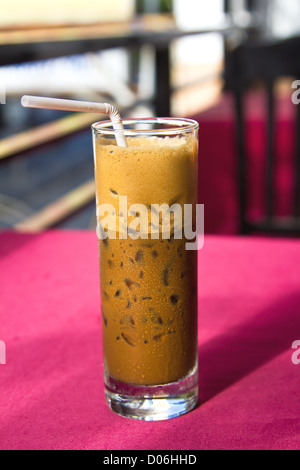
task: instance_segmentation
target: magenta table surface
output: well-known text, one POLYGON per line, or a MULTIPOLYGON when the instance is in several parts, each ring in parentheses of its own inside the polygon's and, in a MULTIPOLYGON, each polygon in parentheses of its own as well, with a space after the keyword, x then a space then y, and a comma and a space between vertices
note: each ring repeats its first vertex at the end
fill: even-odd
POLYGON ((97 242, 95 232, 71 231, 51 231, 38 235, 22 235, 8 232, 0 234, 0 339, 6 348, 6 363, 0 365, 0 449, 83 449, 124 450, 267 449, 300 449, 300 365, 292 363, 292 354, 298 351, 291 348, 293 342, 300 339, 300 240, 278 240, 214 236, 206 236, 204 248, 199 253, 199 352, 200 406, 186 415, 168 421, 142 422, 120 417, 109 410, 104 401, 102 372, 100 304, 97 242))

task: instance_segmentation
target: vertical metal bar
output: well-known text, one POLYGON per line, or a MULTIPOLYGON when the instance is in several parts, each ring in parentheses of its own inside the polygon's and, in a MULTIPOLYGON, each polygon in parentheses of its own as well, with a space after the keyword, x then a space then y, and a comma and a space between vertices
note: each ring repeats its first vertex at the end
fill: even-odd
POLYGON ((267 158, 266 181, 266 212, 268 223, 273 215, 274 206, 273 193, 273 183, 274 161, 274 96, 274 84, 272 79, 267 82, 267 127, 268 125, 267 134, 267 158))
POLYGON ((230 1, 228 0, 224 0, 224 11, 225 13, 229 13, 230 9, 230 1))
POLYGON ((237 141, 238 163, 238 182, 239 204, 239 214, 240 234, 247 234, 246 209, 246 163, 245 140, 244 120, 243 103, 243 94, 241 85, 237 83, 235 93, 235 99, 236 115, 237 119, 236 123, 237 141))
POLYGON ((159 117, 166 117, 170 116, 170 103, 171 95, 170 72, 170 60, 169 45, 167 44, 163 46, 157 46, 155 52, 156 70, 155 74, 156 78, 155 80, 156 90, 156 96, 155 103, 156 115, 159 117))
POLYGON ((298 105, 300 104, 296 105, 296 126, 295 133, 296 131, 295 142, 295 181, 294 202, 294 216, 295 218, 299 218, 300 214, 299 215, 300 203, 300 105, 298 105))

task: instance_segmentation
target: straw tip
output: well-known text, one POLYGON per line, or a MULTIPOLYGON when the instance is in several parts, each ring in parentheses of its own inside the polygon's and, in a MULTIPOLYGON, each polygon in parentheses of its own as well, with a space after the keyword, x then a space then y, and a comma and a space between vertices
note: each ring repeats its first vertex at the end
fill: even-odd
POLYGON ((27 107, 29 104, 29 96, 27 95, 23 95, 21 98, 21 104, 23 107, 27 107))

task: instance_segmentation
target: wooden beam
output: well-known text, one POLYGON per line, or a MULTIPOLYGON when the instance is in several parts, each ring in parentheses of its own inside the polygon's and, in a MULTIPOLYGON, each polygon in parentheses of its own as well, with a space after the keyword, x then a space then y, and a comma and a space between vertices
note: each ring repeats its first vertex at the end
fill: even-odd
POLYGON ((25 219, 25 220, 14 225, 15 230, 23 232, 39 232, 54 226, 66 218, 95 200, 95 183, 93 178, 85 183, 66 194, 25 219))
POLYGON ((18 153, 35 147, 67 135, 90 126, 94 122, 101 119, 101 115, 92 113, 76 113, 68 116, 19 133, 5 138, 0 141, 0 161, 18 153))

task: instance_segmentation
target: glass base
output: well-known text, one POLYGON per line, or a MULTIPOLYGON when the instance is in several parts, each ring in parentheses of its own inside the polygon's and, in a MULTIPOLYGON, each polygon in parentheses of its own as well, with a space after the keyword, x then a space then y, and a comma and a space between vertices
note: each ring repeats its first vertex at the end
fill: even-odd
POLYGON ((197 371, 182 380, 174 383, 154 386, 142 386, 130 385, 118 382, 108 376, 105 387, 105 398, 106 402, 113 412, 125 417, 140 420, 151 421, 164 420, 174 418, 184 414, 195 408, 198 402, 198 394, 197 371))

